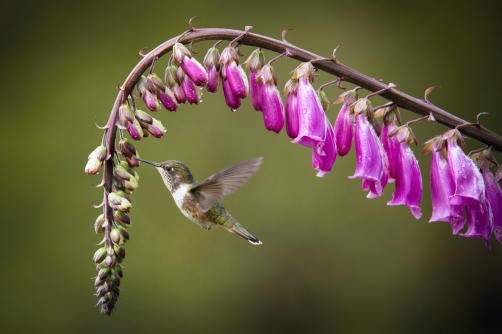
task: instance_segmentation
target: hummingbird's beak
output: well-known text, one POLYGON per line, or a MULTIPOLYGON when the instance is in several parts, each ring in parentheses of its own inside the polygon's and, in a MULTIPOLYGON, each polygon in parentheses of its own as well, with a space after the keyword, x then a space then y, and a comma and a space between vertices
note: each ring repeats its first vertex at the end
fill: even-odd
POLYGON ((138 158, 134 158, 137 160, 150 164, 156 167, 158 167, 158 163, 153 162, 146 160, 145 160, 138 158))

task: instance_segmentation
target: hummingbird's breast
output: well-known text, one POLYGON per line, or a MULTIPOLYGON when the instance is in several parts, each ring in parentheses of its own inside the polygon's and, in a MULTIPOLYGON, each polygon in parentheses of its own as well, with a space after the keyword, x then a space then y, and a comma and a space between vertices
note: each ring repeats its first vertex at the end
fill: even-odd
POLYGON ((198 202, 196 195, 189 192, 190 184, 181 184, 176 190, 172 192, 173 199, 180 210, 186 217, 203 228, 208 229, 212 228, 214 224, 211 220, 207 213, 202 211, 198 202))

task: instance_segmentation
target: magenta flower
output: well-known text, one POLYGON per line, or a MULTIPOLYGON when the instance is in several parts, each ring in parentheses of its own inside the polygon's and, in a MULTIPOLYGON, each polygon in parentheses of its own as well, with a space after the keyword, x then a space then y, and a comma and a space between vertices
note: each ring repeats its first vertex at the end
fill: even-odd
POLYGON ((208 81, 208 76, 206 72, 202 66, 197 60, 193 58, 189 50, 184 46, 180 43, 176 43, 173 47, 173 56, 175 60, 180 66, 182 69, 195 85, 200 86, 204 86, 208 81))
POLYGON ((250 92, 252 104, 253 108, 258 111, 262 110, 261 106, 262 90, 264 85, 263 81, 259 80, 259 74, 265 64, 265 61, 263 53, 260 49, 256 49, 249 57, 246 62, 246 68, 249 68, 250 72, 250 92))
POLYGON ((292 93, 290 92, 288 95, 286 105, 286 131, 288 136, 293 139, 297 137, 299 133, 299 121, 297 105, 297 96, 296 92, 292 93))
POLYGON ((178 68, 173 65, 171 65, 166 68, 165 75, 165 81, 167 86, 172 92, 176 99, 177 103, 183 103, 183 105, 186 101, 186 98, 182 86, 181 88, 181 83, 178 77, 177 72, 178 68))
POLYGON ((178 76, 181 83, 181 85, 182 89, 187 101, 191 104, 198 104, 200 101, 200 88, 198 88, 190 78, 181 71, 178 70, 178 76))
POLYGON ((493 217, 493 231, 498 241, 502 243, 502 190, 500 186, 497 182, 494 176, 487 167, 482 172, 483 178, 485 185, 485 189, 486 199, 489 204, 490 205, 493 217))
POLYGON ((368 181, 364 184, 365 188, 369 182, 369 187, 374 195, 380 196, 383 192, 382 180, 384 179, 385 165, 385 154, 382 145, 369 121, 364 113, 356 116, 355 143, 357 161, 356 162, 356 170, 353 176, 349 176, 350 179, 359 178, 368 181))
POLYGON ((166 87, 165 90, 159 90, 157 94, 158 99, 165 108, 170 111, 176 111, 178 107, 178 103, 173 93, 169 88, 170 87, 166 87))
POLYGON ((127 130, 132 139, 136 140, 140 140, 143 136, 143 131, 139 122, 137 119, 133 119, 135 120, 133 122, 127 121, 127 130))
POLYGON ((207 73, 208 77, 208 81, 206 85, 206 90, 211 93, 216 92, 218 88, 220 79, 220 65, 219 61, 220 59, 220 55, 219 50, 212 46, 208 51, 204 59, 203 63, 207 73))
POLYGON ((455 191, 449 200, 451 204, 456 205, 464 205, 464 206, 477 204, 483 200, 485 188, 483 180, 478 168, 471 159, 467 157, 457 143, 457 138, 462 135, 456 130, 450 130, 442 137, 447 140, 447 148, 448 162, 455 186, 455 191))
POLYGON ((262 69, 257 79, 262 85, 260 102, 264 120, 265 126, 269 131, 280 132, 284 125, 284 106, 279 92, 277 88, 277 79, 273 71, 273 67, 269 65, 265 65, 262 69))
POLYGON ((388 159, 389 165, 389 177, 394 181, 396 176, 395 170, 396 164, 396 154, 398 151, 399 142, 396 136, 388 137, 388 135, 397 129, 397 125, 392 121, 390 124, 386 125, 384 121, 381 136, 381 140, 388 159))
POLYGON ((262 81, 258 81, 258 74, 255 72, 251 72, 250 75, 250 88, 251 100, 253 108, 258 111, 262 111, 262 93, 264 84, 262 81))
POLYGON ((460 205, 454 205, 450 204, 449 199, 454 193, 455 187, 453 179, 447 162, 441 150, 437 152, 433 151, 432 155, 430 175, 430 179, 432 206, 432 216, 429 222, 437 222, 441 221, 450 223, 452 228, 453 234, 457 234, 465 225, 465 221, 463 215, 463 207, 460 205))
POLYGON ((320 101, 314 89, 306 77, 303 76, 298 79, 298 87, 296 91, 297 101, 297 111, 299 123, 299 127, 298 136, 293 141, 293 143, 298 143, 304 146, 315 148, 320 148, 319 144, 323 142, 326 136, 325 114, 320 101))
MULTIPOLYGON (((392 169, 394 176, 390 175, 395 179, 395 191, 392 196, 392 199, 387 204, 392 206, 403 205, 408 206, 416 219, 419 219, 422 215, 419 205, 421 200, 423 187, 421 174, 417 160, 408 144, 411 138, 411 130, 406 126, 402 126, 391 132, 386 135, 388 147, 389 165, 389 174, 392 169), (394 135, 389 138, 390 133, 394 135)), ((387 130, 393 129, 392 121, 387 130)))
POLYGON ((335 138, 333 128, 329 120, 326 115, 325 126, 326 124, 326 136, 325 140, 322 144, 322 150, 325 154, 320 156, 317 149, 312 149, 312 165, 314 169, 319 170, 317 177, 322 177, 331 171, 333 165, 336 159, 337 149, 336 150, 335 138))
MULTIPOLYGON (((226 103, 231 109, 233 111, 234 111, 240 107, 241 103, 241 99, 233 93, 233 92, 228 81, 229 80, 227 80, 223 78, 222 81, 222 85, 225 99, 226 103)), ((222 73, 226 72, 225 71, 225 68, 221 69, 222 73)))
POLYGON ((335 122, 334 128, 335 140, 337 149, 340 156, 346 156, 350 151, 351 147, 354 136, 354 115, 350 113, 350 108, 348 104, 344 103, 339 113, 335 122))
POLYGON ((248 92, 249 88, 246 74, 242 68, 239 64, 239 59, 236 51, 234 47, 228 46, 230 47, 225 48, 221 55, 220 62, 222 65, 222 79, 227 80, 230 87, 234 95, 242 99, 243 98, 247 97, 248 92))
POLYGON ((467 232, 463 234, 458 235, 471 238, 481 238, 485 239, 485 244, 488 249, 492 249, 489 244, 489 240, 493 227, 493 216, 490 204, 484 197, 481 201, 476 204, 466 206, 466 212, 467 216, 468 228, 467 232))

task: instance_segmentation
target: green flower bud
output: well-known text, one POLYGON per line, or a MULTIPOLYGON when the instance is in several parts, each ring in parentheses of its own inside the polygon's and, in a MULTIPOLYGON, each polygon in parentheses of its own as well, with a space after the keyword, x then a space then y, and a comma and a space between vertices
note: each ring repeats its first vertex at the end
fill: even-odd
POLYGON ((118 244, 120 243, 121 239, 121 235, 118 229, 115 228, 111 230, 110 237, 113 243, 118 244))
POLYGON ((130 217, 124 212, 119 210, 115 210, 117 211, 114 211, 114 218, 115 222, 119 223, 121 226, 126 227, 130 226, 130 217))
POLYGON ((127 138, 123 138, 119 143, 119 147, 121 152, 124 156, 130 157, 129 158, 136 155, 136 150, 134 146, 129 142, 127 138))
POLYGON ((113 248, 116 254, 122 259, 124 259, 126 254, 125 248, 123 246, 119 245, 114 245, 113 248))
POLYGON ((103 226, 105 222, 104 216, 102 213, 96 220, 95 225, 94 223, 95 232, 98 233, 103 233, 104 231, 104 226, 103 226))
POLYGON ((94 286, 96 287, 102 284, 103 282, 103 281, 98 275, 95 280, 94 286))
POLYGON ((124 161, 122 161, 119 163, 119 167, 120 166, 126 170, 129 174, 134 175, 135 171, 132 167, 130 167, 128 163, 124 161))
POLYGON ((97 159, 100 161, 104 161, 106 157, 106 147, 102 145, 99 145, 93 152, 92 151, 88 157, 88 159, 96 158, 97 159))
POLYGON ((124 242, 128 240, 129 240, 129 234, 127 230, 126 229, 119 226, 117 228, 121 236, 122 241, 124 242))
POLYGON ((123 278, 123 271, 121 267, 120 266, 116 266, 113 268, 114 274, 116 274, 121 278, 123 278))
POLYGON ((108 267, 112 267, 116 265, 115 257, 113 256, 108 255, 105 260, 105 262, 108 267))
POLYGON ((129 106, 128 104, 124 103, 119 107, 119 114, 126 120, 132 123, 134 122, 135 117, 133 112, 129 106))
POLYGON ((123 184, 126 189, 127 190, 132 192, 138 188, 138 184, 137 180, 133 177, 128 180, 124 180, 123 184))
POLYGON ((135 113, 135 114, 138 120, 145 123, 150 124, 152 123, 152 119, 154 119, 148 113, 140 110, 136 110, 135 113))
POLYGON ((102 269, 101 269, 98 274, 98 278, 101 280, 103 280, 107 278, 110 273, 110 269, 106 267, 102 269))
POLYGON ((127 172, 122 166, 118 165, 119 166, 116 166, 114 170, 114 174, 119 178, 124 180, 128 180, 133 176, 127 172))
POLYGON ((105 248, 99 248, 95 253, 93 257, 93 261, 96 263, 98 263, 102 262, 105 258, 107 253, 105 248))
POLYGON ((89 175, 94 174, 98 174, 100 170, 102 165, 102 161, 98 160, 98 159, 94 157, 89 160, 88 161, 85 167, 85 173, 89 175))

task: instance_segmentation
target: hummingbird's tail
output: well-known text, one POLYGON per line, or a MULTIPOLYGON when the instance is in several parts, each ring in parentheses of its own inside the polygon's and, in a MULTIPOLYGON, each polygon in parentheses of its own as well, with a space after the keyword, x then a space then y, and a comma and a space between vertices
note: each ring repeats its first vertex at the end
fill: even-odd
POLYGON ((234 227, 228 228, 227 229, 228 231, 236 234, 250 242, 251 244, 256 245, 261 245, 262 243, 261 241, 250 233, 238 223, 236 221, 233 226, 234 227))

